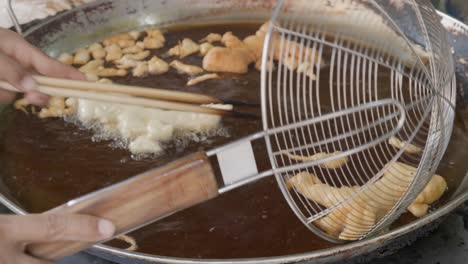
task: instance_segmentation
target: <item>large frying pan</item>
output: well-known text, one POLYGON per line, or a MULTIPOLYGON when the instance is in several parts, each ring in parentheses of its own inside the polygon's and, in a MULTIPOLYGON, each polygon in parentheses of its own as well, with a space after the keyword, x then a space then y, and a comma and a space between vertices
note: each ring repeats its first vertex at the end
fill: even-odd
MULTIPOLYGON (((118 0, 101 0, 58 15, 28 29, 24 34, 29 41, 54 57, 62 51, 69 51, 97 41, 109 35, 124 31, 147 26, 169 24, 175 21, 251 21, 266 21, 276 1, 230 0, 178 0, 164 1, 136 0, 132 1, 118 0), (189 2, 191 8, 185 8, 189 2)), ((103 245, 98 245, 89 250, 90 253, 119 263, 277 263, 304 262, 323 263, 353 259, 359 261, 384 254, 388 254, 436 228, 446 214, 452 211, 468 199, 468 183, 463 180, 468 167, 466 163, 467 155, 461 155, 455 151, 450 152, 450 148, 468 148, 468 140, 463 140, 464 134, 462 128, 453 132, 463 134, 457 136, 461 141, 450 145, 447 159, 454 161, 457 168, 450 181, 450 191, 435 210, 426 216, 375 238, 348 244, 337 245, 328 249, 285 256, 243 259, 187 259, 129 252, 121 249, 103 245)), ((457 68, 458 99, 457 103, 459 120, 468 120, 468 114, 465 114, 464 105, 465 100, 464 91, 468 91, 468 78, 465 73, 467 66, 459 62, 459 58, 468 58, 468 27, 451 18, 441 14, 444 24, 451 34, 457 68)), ((22 214, 27 213, 21 204, 17 204, 6 191, 0 195, 0 201, 15 213, 22 214)), ((295 1, 300 5, 303 1, 295 1)), ((464 125, 460 122, 459 127, 464 125)))

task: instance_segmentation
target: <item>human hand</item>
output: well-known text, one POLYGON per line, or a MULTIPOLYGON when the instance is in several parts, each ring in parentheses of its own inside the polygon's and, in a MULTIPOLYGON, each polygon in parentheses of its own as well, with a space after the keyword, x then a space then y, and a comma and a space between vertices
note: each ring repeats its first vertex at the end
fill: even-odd
MULTIPOLYGON (((25 93, 25 97, 28 102, 41 106, 47 104, 48 100, 47 96, 36 91, 37 85, 31 75, 35 73, 52 77, 72 79, 85 80, 85 76, 73 67, 61 63, 51 58, 35 47, 30 44, 19 35, 7 29, 0 28, 0 80, 6 81, 25 93)), ((0 89, 0 103, 9 103, 15 99, 15 93, 0 89)))
POLYGON ((26 246, 31 243, 64 241, 98 242, 110 238, 114 234, 115 228, 113 224, 109 221, 95 217, 86 215, 70 214, 33 214, 24 216, 10 215, 0 215, 0 263, 31 264, 47 264, 52 263, 47 261, 32 257, 26 253, 26 246))

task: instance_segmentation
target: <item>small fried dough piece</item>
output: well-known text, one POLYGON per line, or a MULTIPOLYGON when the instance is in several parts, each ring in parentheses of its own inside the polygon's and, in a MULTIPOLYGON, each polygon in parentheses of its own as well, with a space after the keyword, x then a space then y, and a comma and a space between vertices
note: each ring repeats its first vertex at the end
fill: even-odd
POLYGON ((140 38, 141 34, 141 32, 134 30, 129 32, 128 33, 128 34, 132 39, 136 41, 137 40, 140 38))
POLYGON ((143 41, 144 45, 146 49, 158 49, 163 47, 164 46, 164 42, 161 42, 160 40, 148 37, 146 37, 143 41))
MULTIPOLYGON (((297 160, 305 162, 311 161, 315 161, 323 159, 342 153, 341 151, 336 151, 332 153, 326 153, 322 152, 309 156, 305 156, 295 155, 288 152, 283 152, 283 154, 294 160, 297 160)), ((335 169, 340 168, 348 162, 348 157, 342 157, 338 158, 321 163, 320 166, 326 168, 331 169, 335 169)))
POLYGON ((73 60, 73 64, 78 65, 82 65, 87 63, 90 59, 90 54, 88 50, 86 49, 78 49, 75 54, 73 60))
POLYGON ((79 72, 80 71, 84 73, 95 73, 99 67, 100 67, 104 65, 104 61, 100 59, 95 59, 97 60, 92 60, 87 63, 79 68, 79 72))
POLYGON ((264 37, 260 37, 256 35, 252 35, 247 37, 243 40, 243 41, 248 48, 252 51, 255 56, 256 60, 259 60, 262 56, 263 53, 264 37))
POLYGON ((221 41, 222 37, 222 35, 217 33, 209 33, 209 34, 198 42, 202 43, 200 42, 206 42, 210 43, 217 42, 221 41))
POLYGON ((203 72, 203 69, 197 66, 185 64, 177 60, 173 60, 169 65, 174 68, 180 73, 184 73, 190 75, 195 75, 203 72))
POLYGON ((65 98, 56 96, 54 96, 50 98, 47 108, 42 108, 38 115, 39 118, 57 117, 61 117, 72 114, 72 113, 76 112, 76 108, 70 107, 69 109, 65 103, 65 98))
POLYGON ((131 251, 136 251, 138 248, 138 246, 135 239, 134 238, 127 235, 121 235, 117 237, 116 238, 116 239, 121 240, 129 244, 129 247, 124 250, 131 251))
POLYGON ((140 62, 149 56, 150 55, 150 51, 144 51, 134 54, 127 54, 125 55, 120 59, 115 62, 117 66, 117 68, 121 69, 125 69, 137 67, 137 66, 142 63, 140 62))
MULTIPOLYGON (((267 63, 267 69, 268 71, 272 71, 275 70, 275 66, 273 62, 273 61, 268 60, 267 63)), ((262 58, 261 58, 257 60, 255 64, 255 68, 259 71, 263 70, 262 69, 262 58)))
POLYGON ((103 59, 105 58, 107 53, 106 53, 105 49, 101 48, 102 49, 96 49, 91 51, 92 57, 95 59, 103 59))
POLYGON ((159 39, 165 41, 165 38, 161 30, 159 29, 149 29, 147 30, 146 31, 146 32, 149 37, 159 39))
POLYGON ((115 35, 111 37, 104 40, 103 41, 102 43, 106 46, 111 46, 109 45, 117 44, 119 41, 124 40, 131 40, 133 39, 132 36, 127 33, 125 33, 121 34, 115 35))
POLYGON ((123 49, 122 52, 122 53, 126 54, 133 53, 138 53, 144 51, 144 44, 143 47, 141 47, 136 44, 133 46, 131 46, 123 49))
POLYGON ((101 67, 97 69, 98 70, 94 73, 101 77, 105 77, 120 76, 125 76, 129 73, 124 69, 107 68, 101 67))
POLYGON ((158 29, 149 29, 151 30, 146 30, 147 35, 148 36, 144 38, 143 42, 146 49, 158 49, 163 47, 165 42, 165 38, 162 32, 158 29))
POLYGON ((135 77, 142 77, 148 74, 149 69, 148 64, 147 62, 141 62, 133 69, 132 74, 135 77))
POLYGON ((192 40, 188 38, 184 38, 179 44, 175 46, 168 51, 168 55, 171 56, 179 56, 181 59, 186 57, 192 54, 196 53, 200 51, 200 46, 192 40))
POLYGON ((203 59, 203 68, 207 71, 218 72, 222 72, 241 73, 239 74, 247 73, 249 64, 253 62, 251 55, 247 52, 242 49, 217 47, 215 47, 210 50, 203 59))
POLYGON ((145 59, 150 55, 150 51, 146 50, 147 51, 142 51, 137 53, 131 54, 127 54, 123 56, 127 58, 127 59, 140 61, 145 59))
POLYGON ((287 68, 290 70, 295 70, 297 69, 299 65, 298 64, 298 60, 296 58, 289 56, 287 57, 286 57, 282 60, 282 64, 287 68))
POLYGON ((229 48, 245 48, 246 46, 244 42, 243 42, 231 32, 227 32, 222 36, 221 43, 224 45, 229 48))
POLYGON ((161 74, 166 73, 169 69, 169 64, 163 60, 157 57, 158 56, 153 56, 148 62, 148 72, 151 74, 161 74))
MULTIPOLYGON (((328 234, 340 239, 347 240, 357 240, 364 234, 372 229, 379 220, 388 213, 397 202, 408 189, 416 173, 417 168, 411 166, 400 162, 393 162, 387 168, 382 177, 372 183, 368 183, 365 187, 357 186, 347 187, 349 186, 334 187, 320 181, 315 175, 304 172, 299 173, 287 181, 289 185, 308 199, 312 200, 325 207, 329 208, 334 207, 331 212, 322 218, 315 221, 314 223, 328 234)), ((436 175, 408 209, 412 213, 417 217, 426 213, 430 203, 432 203, 441 197, 446 188, 445 180, 441 177, 436 175)))
POLYGON ((220 77, 219 75, 215 73, 210 73, 212 74, 206 74, 190 79, 187 83, 188 86, 192 86, 202 82, 205 81, 212 79, 220 79, 220 77))
POLYGON ((14 108, 18 110, 20 110, 27 114, 28 114, 27 110, 26 109, 27 106, 32 105, 25 99, 27 98, 23 98, 16 100, 14 104, 14 108))
POLYGON ((65 64, 69 65, 73 64, 74 57, 70 54, 65 52, 63 53, 61 53, 57 59, 59 61, 65 64))
POLYGON ((120 40, 117 42, 117 46, 118 44, 122 49, 130 47, 135 45, 135 40, 131 39, 127 39, 129 40, 120 40))
POLYGON ((235 49, 239 49, 243 51, 250 56, 251 62, 257 61, 256 60, 256 56, 253 51, 249 48, 249 46, 242 41, 236 36, 231 32, 226 32, 223 36, 221 42, 228 48, 235 49))
POLYGON ((101 60, 94 60, 92 61, 91 61, 79 68, 80 71, 87 74, 87 78, 90 78, 87 80, 93 81, 97 81, 98 78, 94 77, 94 75, 96 75, 102 77, 119 76, 123 76, 127 75, 127 71, 123 69, 105 68, 103 66, 105 61, 101 60))
MULTIPOLYGON (((388 143, 398 149, 402 149, 407 142, 406 141, 402 141, 399 139, 393 136, 388 140, 388 143)), ((404 151, 409 154, 418 154, 422 152, 422 148, 416 146, 412 144, 408 144, 408 145, 404 151)))
POLYGON ((447 183, 444 178, 438 175, 434 175, 433 177, 426 186, 423 190, 412 203, 408 206, 407 210, 411 213, 416 217, 421 217, 427 214, 430 205, 436 201, 440 199, 445 192, 447 188, 447 183))
POLYGON ((97 43, 95 43, 91 44, 88 48, 89 52, 90 51, 97 49, 101 49, 103 48, 101 44, 97 43))
POLYGON ((94 59, 101 59, 105 58, 106 54, 106 52, 102 45, 98 43, 93 43, 95 44, 90 45, 88 49, 89 50, 91 54, 94 59))
POLYGON ((316 76, 314 73, 314 67, 310 63, 304 62, 300 64, 299 64, 297 68, 297 72, 305 74, 307 76, 313 80, 316 80, 316 76))
POLYGON ((145 45, 143 41, 140 41, 136 42, 135 46, 137 46, 137 47, 142 49, 142 51, 145 47, 145 45))
POLYGON ((214 47, 213 45, 208 42, 207 42, 200 44, 200 54, 201 56, 205 56, 208 52, 208 51, 214 47))
POLYGON ((122 56, 122 50, 119 45, 115 44, 114 44, 107 46, 105 49, 107 53, 106 58, 105 56, 106 61, 114 61, 119 60, 122 56))

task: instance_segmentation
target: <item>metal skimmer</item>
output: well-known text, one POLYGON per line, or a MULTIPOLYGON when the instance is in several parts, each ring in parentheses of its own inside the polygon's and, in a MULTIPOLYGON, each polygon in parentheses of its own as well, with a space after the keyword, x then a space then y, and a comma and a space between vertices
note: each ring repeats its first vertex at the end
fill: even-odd
POLYGON ((272 166, 279 184, 291 207, 304 224, 319 235, 333 241, 356 240, 369 236, 386 228, 401 215, 431 179, 444 153, 451 134, 454 116, 455 92, 454 68, 446 33, 429 1, 308 1, 308 8, 303 10, 291 10, 286 2, 280 1, 273 16, 267 33, 263 57, 262 84, 262 112, 264 129, 269 130, 289 125, 311 118, 319 118, 331 112, 341 111, 364 104, 371 104, 383 98, 391 98, 404 105, 406 120, 402 128, 392 140, 398 139, 404 144, 398 148, 386 142, 361 149, 348 156, 348 160, 341 168, 327 169, 322 165, 282 171, 277 169, 304 163, 304 158, 318 153, 331 153, 356 149, 375 136, 383 134, 379 126, 355 136, 328 141, 332 137, 351 127, 374 124, 395 111, 390 107, 355 115, 346 116, 269 135, 266 139, 272 166), (404 151, 411 144, 424 148, 421 152, 409 154, 404 151), (277 70, 271 72, 268 67, 278 60, 277 70), (406 35, 415 26, 419 35, 406 35), (328 83, 324 82, 322 75, 328 76, 328 83))

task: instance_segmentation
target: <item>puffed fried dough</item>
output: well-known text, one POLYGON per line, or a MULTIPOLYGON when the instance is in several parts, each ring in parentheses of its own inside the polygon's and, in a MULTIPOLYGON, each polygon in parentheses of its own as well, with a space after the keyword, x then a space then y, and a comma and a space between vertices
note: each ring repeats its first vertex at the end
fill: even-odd
POLYGON ((169 65, 174 68, 180 73, 183 73, 191 75, 195 75, 203 72, 203 69, 197 66, 185 64, 177 60, 173 60, 169 65))
POLYGON ((122 34, 115 35, 111 37, 104 40, 103 41, 102 43, 106 46, 111 46, 109 45, 117 44, 119 41, 124 40, 134 40, 130 34, 126 33, 122 33, 122 34))
POLYGON ((206 74, 190 79, 187 83, 188 86, 192 86, 208 80, 215 79, 219 79, 220 77, 218 74, 214 73, 209 73, 211 74, 206 74))
POLYGON ((114 61, 119 60, 122 56, 122 50, 119 45, 115 44, 114 44, 107 46, 105 49, 107 53, 106 57, 105 58, 106 61, 114 61))
MULTIPOLYGON (((402 141, 394 136, 392 136, 388 141, 388 143, 398 149, 402 149, 405 145, 407 143, 406 141, 402 141)), ((418 154, 422 152, 422 148, 419 147, 412 144, 408 144, 404 151, 409 154, 418 154)))
POLYGON ((144 51, 144 44, 143 47, 141 47, 136 44, 133 46, 131 46, 123 49, 122 52, 122 53, 126 54, 133 53, 138 53, 144 51))
POLYGON ((220 42, 222 38, 222 35, 217 33, 209 33, 208 35, 203 38, 199 41, 200 43, 203 42, 213 43, 214 42, 220 42))
POLYGON ((71 107, 67 107, 65 103, 65 99, 64 97, 52 96, 49 100, 48 106, 44 108, 42 108, 38 115, 39 118, 57 117, 61 117, 72 114, 76 112, 76 108, 71 107))
MULTIPOLYGON (((322 152, 309 156, 294 155, 288 152, 283 152, 283 154, 294 160, 297 160, 305 162, 312 161, 317 161, 331 157, 336 155, 342 153, 341 151, 336 151, 332 153, 326 153, 322 152)), ((320 166, 324 168, 332 169, 336 169, 340 168, 345 165, 348 161, 348 157, 345 156, 320 163, 320 166)))
POLYGON ((79 72, 80 71, 84 73, 95 73, 98 68, 104 65, 104 61, 100 59, 96 59, 98 60, 92 60, 87 63, 79 68, 79 72))
POLYGON ((127 48, 133 46, 135 46, 136 43, 135 40, 131 39, 127 40, 120 40, 117 42, 117 46, 118 44, 122 49, 127 48))
POLYGON ((206 71, 217 72, 227 72, 243 74, 248 72, 248 68, 249 64, 253 62, 250 55, 242 49, 229 48, 219 47, 215 47, 210 49, 203 59, 203 67, 206 71))
POLYGON ((132 74, 135 77, 142 77, 148 74, 149 69, 148 64, 147 62, 141 62, 133 69, 132 74))
POLYGON ((200 44, 200 54, 201 56, 205 56, 208 52, 208 51, 214 47, 213 45, 208 42, 207 42, 200 44))
POLYGON ((148 62, 148 72, 151 74, 161 74, 166 73, 169 69, 169 64, 163 60, 157 57, 158 56, 153 56, 148 62))
POLYGON ((78 49, 75 54, 73 60, 73 64, 77 65, 81 65, 85 64, 91 59, 89 51, 86 49, 78 49))
POLYGON ((168 51, 168 55, 171 56, 179 56, 180 58, 184 58, 188 56, 196 53, 200 51, 200 46, 189 38, 184 38, 179 44, 175 46, 168 51))
POLYGON ((59 61, 65 64, 69 65, 73 64, 74 56, 68 53, 64 52, 65 53, 61 53, 57 59, 59 61))
MULTIPOLYGON (((381 178, 365 187, 355 186, 349 187, 345 186, 339 187, 334 187, 320 181, 315 175, 305 172, 299 173, 288 180, 288 184, 308 199, 312 200, 325 207, 330 208, 336 206, 328 215, 314 222, 318 226, 328 234, 340 239, 349 240, 354 240, 358 239, 372 228, 397 202, 409 187, 418 168, 416 168, 400 162, 394 162, 389 165, 381 178)), ((435 175, 431 181, 416 199, 407 209, 417 217, 419 217, 427 213, 427 209, 429 205, 440 198, 446 190, 446 182, 441 176, 435 175)))
POLYGON ((147 49, 158 49, 163 47, 164 46, 164 42, 160 41, 160 40, 148 37, 147 37, 143 39, 144 47, 147 49))

